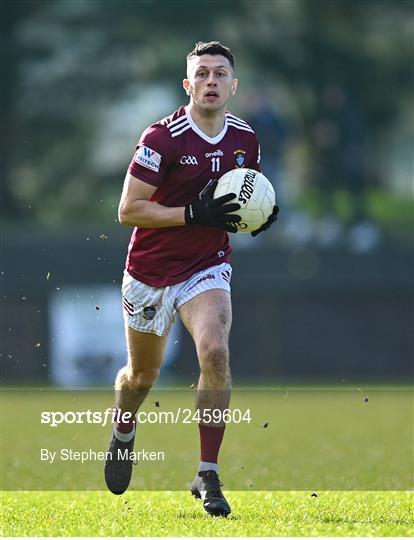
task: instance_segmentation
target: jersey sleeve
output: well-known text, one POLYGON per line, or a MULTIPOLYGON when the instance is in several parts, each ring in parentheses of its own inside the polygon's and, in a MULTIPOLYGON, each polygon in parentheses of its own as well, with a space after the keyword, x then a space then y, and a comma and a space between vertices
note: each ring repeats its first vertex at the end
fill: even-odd
POLYGON ((254 135, 252 135, 253 139, 252 144, 251 142, 253 149, 253 155, 247 167, 258 171, 259 172, 263 172, 261 171, 260 162, 261 157, 260 152, 260 145, 257 137, 255 133, 254 135))
POLYGON ((171 137, 167 129, 163 125, 156 124, 146 129, 142 134, 136 147, 136 151, 129 166, 129 172, 135 177, 154 186, 158 186, 162 184, 165 178, 166 173, 171 165, 173 160, 171 144, 171 137))

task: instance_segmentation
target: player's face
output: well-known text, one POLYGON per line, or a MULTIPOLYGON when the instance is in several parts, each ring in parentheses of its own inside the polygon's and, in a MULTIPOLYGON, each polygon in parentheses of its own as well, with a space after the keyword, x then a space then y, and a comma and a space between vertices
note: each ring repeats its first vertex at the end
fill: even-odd
POLYGON ((184 89, 191 98, 193 104, 202 110, 211 112, 225 108, 230 97, 235 93, 238 80, 233 78, 233 70, 227 58, 220 55, 204 55, 199 57, 195 56, 188 61, 187 72, 187 78, 183 82, 184 89))

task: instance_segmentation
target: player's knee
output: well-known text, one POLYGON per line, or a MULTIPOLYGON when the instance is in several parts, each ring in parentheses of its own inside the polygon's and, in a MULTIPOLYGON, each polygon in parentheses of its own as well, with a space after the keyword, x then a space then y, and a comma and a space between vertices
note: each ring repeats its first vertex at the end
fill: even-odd
POLYGON ((132 367, 130 363, 119 370, 115 383, 115 389, 118 390, 122 389, 126 391, 128 389, 133 391, 139 388, 146 387, 150 387, 154 384, 158 377, 160 372, 160 369, 156 367, 132 367))
POLYGON ((203 372, 213 372, 217 374, 226 372, 228 368, 228 361, 229 355, 227 346, 221 343, 215 342, 209 342, 200 347, 200 367, 203 372))
POLYGON ((131 385, 136 388, 151 387, 156 381, 159 375, 160 371, 158 368, 138 368, 136 369, 130 369, 129 377, 131 382, 131 385))

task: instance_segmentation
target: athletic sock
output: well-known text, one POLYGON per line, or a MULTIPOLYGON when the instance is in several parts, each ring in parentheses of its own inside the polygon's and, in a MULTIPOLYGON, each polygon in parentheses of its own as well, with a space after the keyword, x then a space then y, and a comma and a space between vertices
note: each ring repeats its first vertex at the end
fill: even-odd
POLYGON ((136 429, 136 422, 133 416, 129 421, 125 422, 115 422, 113 426, 113 432, 116 438, 120 441, 125 443, 130 441, 134 438, 136 429))
POLYGON ((219 468, 217 463, 216 463, 200 461, 199 464, 198 468, 198 472, 201 472, 211 470, 216 471, 218 474, 219 468))
POLYGON ((200 445, 201 449, 201 453, 200 462, 202 463, 217 464, 219 451, 222 441, 224 434, 225 426, 216 427, 206 426, 199 423, 200 445))

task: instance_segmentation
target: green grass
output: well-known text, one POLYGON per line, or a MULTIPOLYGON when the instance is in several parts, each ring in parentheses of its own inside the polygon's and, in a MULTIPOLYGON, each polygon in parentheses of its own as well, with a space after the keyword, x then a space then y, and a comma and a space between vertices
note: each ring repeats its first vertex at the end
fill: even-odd
MULTIPOLYGON (((354 388, 291 389, 282 391, 278 389, 233 390, 231 408, 251 411, 251 422, 232 423, 228 425, 220 455, 220 463, 226 488, 231 491, 404 491, 412 489, 413 471, 412 461, 413 433, 412 391, 407 388, 365 389, 369 398, 365 403, 364 393, 354 388)), ((90 424, 69 424, 51 427, 40 422, 41 411, 103 411, 112 404, 113 396, 111 391, 26 390, 3 390, 0 486, 4 491, 102 491, 106 489, 103 477, 103 461, 96 460, 84 462, 56 460, 53 464, 40 460, 41 448, 59 453, 63 449, 104 451, 107 447, 111 428, 90 424)), ((194 473, 199 453, 199 436, 196 422, 185 424, 181 422, 174 424, 139 424, 135 450, 164 451, 165 459, 161 461, 141 462, 134 473, 131 486, 136 491, 185 490, 194 473)), ((141 409, 147 411, 177 411, 179 407, 193 408, 194 390, 154 390, 141 409)))
POLYGON ((320 492, 317 497, 311 497, 311 492, 227 492, 228 499, 234 510, 228 519, 212 518, 203 512, 200 504, 184 492, 131 492, 118 497, 105 492, 4 492, 2 496, 3 501, 3 535, 8 536, 412 536, 414 532, 412 510, 413 494, 405 492, 320 492))
MULTIPOLYGON (((53 428, 40 422, 41 411, 102 411, 112 404, 112 391, 59 391, 48 389, 3 389, 1 397, 1 414, 0 475, 2 494, 2 535, 7 536, 412 536, 414 532, 412 507, 413 463, 413 395, 411 387, 356 388, 348 387, 294 388, 287 389, 269 388, 233 391, 232 408, 251 409, 252 423, 229 424, 220 454, 221 477, 233 511, 228 519, 212 518, 204 513, 200 504, 185 491, 187 482, 192 479, 199 456, 197 424, 139 425, 135 449, 164 450, 166 458, 163 462, 141 462, 134 470, 130 491, 118 498, 105 491, 102 461, 45 463, 40 461, 39 448, 58 450, 62 448, 106 450, 111 428, 92 425, 63 425, 53 428)), ((154 389, 142 408, 148 411, 167 410, 193 406, 195 391, 187 389, 182 391, 154 389)))

